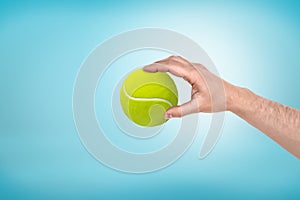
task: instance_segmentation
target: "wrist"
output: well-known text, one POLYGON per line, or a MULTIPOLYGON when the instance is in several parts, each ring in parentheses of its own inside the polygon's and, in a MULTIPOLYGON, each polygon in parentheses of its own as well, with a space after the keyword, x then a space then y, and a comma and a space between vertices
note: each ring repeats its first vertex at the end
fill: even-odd
POLYGON ((249 99, 251 95, 251 91, 245 88, 235 86, 229 83, 226 83, 225 85, 226 103, 226 110, 232 112, 236 114, 240 112, 243 108, 245 103, 245 101, 249 100, 249 99))

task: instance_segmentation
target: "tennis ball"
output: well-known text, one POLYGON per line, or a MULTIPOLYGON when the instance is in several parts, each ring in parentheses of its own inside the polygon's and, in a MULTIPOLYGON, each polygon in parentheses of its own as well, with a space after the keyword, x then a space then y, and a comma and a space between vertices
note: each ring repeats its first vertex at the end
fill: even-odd
POLYGON ((121 88, 120 93, 120 103, 124 112, 130 120, 137 124, 141 126, 145 126, 149 127, 161 125, 167 121, 164 117, 165 112, 171 107, 176 106, 178 102, 178 92, 175 84, 171 77, 166 73, 162 72, 158 72, 154 73, 145 72, 141 69, 137 69, 129 74, 124 81, 121 88))

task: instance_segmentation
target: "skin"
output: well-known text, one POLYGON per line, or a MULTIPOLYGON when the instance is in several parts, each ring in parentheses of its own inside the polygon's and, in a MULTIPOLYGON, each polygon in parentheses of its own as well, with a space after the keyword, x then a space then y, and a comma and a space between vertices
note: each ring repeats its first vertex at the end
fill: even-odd
POLYGON ((143 67, 144 71, 153 73, 158 72, 169 72, 176 76, 181 77, 187 81, 191 85, 192 89, 191 100, 181 105, 173 107, 166 111, 165 118, 168 119, 175 117, 182 117, 189 114, 201 112, 210 113, 215 112, 230 111, 243 119, 261 131, 288 151, 299 159, 300 159, 300 110, 295 109, 261 97, 255 94, 248 89, 235 86, 218 77, 206 69, 202 64, 192 63, 181 57, 177 56, 172 56, 143 67))

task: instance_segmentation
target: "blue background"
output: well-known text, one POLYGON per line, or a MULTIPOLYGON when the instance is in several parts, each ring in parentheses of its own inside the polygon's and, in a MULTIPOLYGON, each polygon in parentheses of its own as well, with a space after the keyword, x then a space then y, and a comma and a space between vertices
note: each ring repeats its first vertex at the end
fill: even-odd
POLYGON ((36 199, 49 198, 63 199, 67 198, 78 199, 184 199, 236 198, 251 199, 300 199, 300 162, 260 132, 232 114, 227 113, 222 137, 213 152, 204 160, 197 159, 202 138, 198 137, 195 142, 182 158, 169 167, 154 173, 135 175, 118 172, 105 167, 93 158, 82 145, 75 129, 72 113, 72 94, 74 82, 81 63, 95 46, 114 35, 127 30, 145 27, 159 27, 173 30, 188 36, 201 45, 216 64, 222 77, 232 83, 249 88, 258 94, 293 107, 300 108, 299 84, 300 20, 300 4, 296 1, 187 1, 183 2, 169 1, 106 1, 66 1, 0 1, 0 198, 36 199))

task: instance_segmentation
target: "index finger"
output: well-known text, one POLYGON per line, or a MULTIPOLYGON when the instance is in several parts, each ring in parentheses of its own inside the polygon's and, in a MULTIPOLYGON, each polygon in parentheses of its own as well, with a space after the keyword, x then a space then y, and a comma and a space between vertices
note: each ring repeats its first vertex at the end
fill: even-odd
POLYGON ((143 67, 143 70, 147 72, 169 72, 174 75, 180 77, 184 78, 186 80, 191 83, 192 82, 191 77, 191 69, 194 69, 193 66, 187 66, 183 64, 176 61, 166 60, 167 61, 162 61, 147 65, 143 67))

